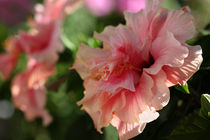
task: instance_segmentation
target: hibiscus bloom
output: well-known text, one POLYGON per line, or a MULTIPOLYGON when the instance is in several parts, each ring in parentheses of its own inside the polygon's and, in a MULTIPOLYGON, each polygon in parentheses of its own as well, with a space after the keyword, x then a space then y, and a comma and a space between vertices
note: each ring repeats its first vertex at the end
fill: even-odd
POLYGON ((132 138, 142 132, 148 122, 155 120, 159 115, 158 111, 168 104, 170 96, 169 91, 169 87, 177 84, 184 85, 189 78, 198 70, 202 60, 202 51, 200 46, 190 46, 184 43, 186 40, 191 38, 195 32, 194 21, 193 17, 189 13, 189 8, 185 7, 179 10, 169 10, 160 7, 161 0, 147 0, 145 9, 140 11, 136 14, 132 13, 125 13, 126 25, 120 25, 117 27, 108 26, 101 34, 95 33, 95 37, 103 42, 103 49, 97 48, 98 49, 91 48, 85 45, 81 45, 78 51, 75 62, 73 66, 84 80, 85 96, 78 104, 83 105, 82 108, 88 112, 93 119, 96 128, 100 133, 102 127, 106 127, 111 123, 118 131, 121 140, 132 138))
POLYGON ((15 76, 11 87, 12 93, 13 102, 15 106, 25 113, 26 119, 29 120, 33 120, 37 117, 42 117, 43 119, 43 123, 44 125, 48 125, 52 120, 52 118, 47 111, 47 110, 44 109, 45 103, 46 98, 45 93, 46 90, 44 85, 49 76, 50 76, 55 73, 54 66, 52 65, 48 65, 44 63, 37 63, 35 60, 31 59, 28 66, 27 70, 15 76))
POLYGON ((52 118, 44 107, 46 101, 45 92, 46 90, 44 85, 46 81, 50 76, 54 74, 55 70, 55 64, 58 58, 58 52, 60 52, 64 49, 60 37, 60 32, 64 14, 64 8, 69 0, 46 0, 44 5, 39 5, 42 9, 38 8, 34 20, 30 21, 31 30, 28 32, 20 32, 16 38, 16 42, 15 47, 18 48, 19 52, 23 52, 27 54, 28 58, 28 65, 27 69, 23 72, 15 76, 12 83, 12 88, 11 86, 13 101, 15 106, 25 113, 26 118, 29 120, 33 120, 37 117, 43 117, 43 124, 47 125, 51 122, 52 118))

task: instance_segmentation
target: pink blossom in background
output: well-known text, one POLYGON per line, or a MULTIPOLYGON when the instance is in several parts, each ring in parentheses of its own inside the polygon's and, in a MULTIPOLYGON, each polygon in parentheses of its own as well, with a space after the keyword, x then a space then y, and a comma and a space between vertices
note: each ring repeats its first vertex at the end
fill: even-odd
POLYGON ((32 10, 34 0, 0 0, 0 21, 4 22, 6 24, 12 25, 16 25, 26 18, 30 13, 32 10))
POLYGON ((137 12, 145 7, 145 0, 85 0, 85 4, 90 11, 92 13, 97 16, 104 16, 115 10, 120 12, 121 13, 125 12, 123 11, 137 12))
POLYGON ((117 2, 117 6, 120 12, 123 13, 125 11, 133 12, 135 13, 144 8, 145 8, 145 0, 116 0, 117 2))
POLYGON ((43 8, 42 11, 37 11, 35 14, 35 19, 30 21, 31 30, 28 32, 20 32, 17 38, 18 46, 22 52, 26 53, 28 57, 28 65, 27 69, 23 72, 15 76, 12 83, 12 88, 11 86, 13 101, 15 106, 19 109, 24 112, 27 120, 33 120, 38 117, 43 118, 43 125, 48 125, 52 120, 52 118, 44 107, 45 107, 46 98, 45 93, 46 89, 45 88, 45 83, 48 78, 55 73, 55 65, 58 58, 58 52, 60 52, 64 49, 60 37, 60 33, 62 22, 64 18, 62 13, 65 5, 66 0, 46 0, 44 5, 40 6, 43 8))
MULTIPOLYGON (((70 7, 74 0, 45 0, 43 5, 39 4, 36 8, 35 18, 29 21, 30 31, 26 32, 21 31, 15 38, 14 48, 18 49, 18 53, 25 53, 28 58, 28 64, 27 69, 23 72, 16 75, 12 82, 11 88, 14 105, 19 109, 24 112, 27 120, 33 120, 38 117, 43 118, 43 124, 48 125, 52 120, 52 118, 44 107, 45 107, 46 98, 45 93, 45 83, 48 78, 55 73, 55 65, 58 59, 58 53, 63 51, 63 45, 61 41, 61 31, 62 23, 64 19, 66 14, 64 11, 66 6, 70 7)), ((1 68, 2 64, 8 63, 12 63, 13 61, 8 58, 10 62, 6 62, 6 60, 2 63, 0 60, 0 68, 3 72, 4 69, 1 68)), ((11 68, 12 66, 8 65, 7 67, 11 68)), ((5 77, 8 77, 6 72, 5 77)))
POLYGON ((113 12, 113 10, 115 6, 115 0, 85 0, 85 4, 90 11, 97 16, 103 16, 109 14, 112 10, 113 12))
POLYGON ((200 46, 190 46, 184 43, 195 34, 194 19, 190 14, 189 8, 185 7, 179 10, 169 10, 160 7, 162 0, 147 0, 145 9, 137 13, 125 12, 126 25, 120 25, 116 27, 110 26, 105 28, 101 34, 95 33, 95 37, 103 42, 103 49, 97 48, 98 49, 91 48, 85 45, 81 45, 78 51, 73 67, 80 75, 84 79, 85 97, 77 104, 82 105, 82 109, 86 110, 92 118, 98 131, 102 133, 101 128, 107 126, 111 123, 118 131, 121 140, 126 140, 135 136, 142 132, 145 128, 146 124, 156 119, 159 115, 158 111, 168 104, 170 96, 169 91, 169 87, 177 84, 184 85, 189 78, 198 70, 202 61, 202 51, 200 46))
POLYGON ((48 78, 49 77, 54 74, 55 70, 53 65, 48 65, 44 63, 37 63, 36 60, 31 60, 30 59, 28 69, 23 72, 16 75, 13 81, 11 86, 13 102, 15 106, 25 113, 25 115, 26 119, 31 121, 38 117, 44 118, 43 119, 43 123, 44 125, 48 125, 52 120, 52 118, 44 107, 45 107, 46 98, 45 93, 46 89, 45 88, 45 83, 48 78))

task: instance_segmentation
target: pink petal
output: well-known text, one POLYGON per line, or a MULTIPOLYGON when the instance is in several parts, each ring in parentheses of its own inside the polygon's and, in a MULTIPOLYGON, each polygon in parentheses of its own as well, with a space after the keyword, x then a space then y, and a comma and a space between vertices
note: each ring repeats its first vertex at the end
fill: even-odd
POLYGON ((188 50, 185 46, 183 46, 174 38, 173 34, 168 32, 166 35, 159 37, 153 42, 151 50, 151 55, 152 55, 154 60, 154 64, 148 68, 147 68, 144 70, 151 74, 157 74, 164 65, 167 65, 171 67, 179 67, 184 64, 184 60, 188 55, 189 51, 188 50))
POLYGON ((16 53, 12 54, 14 53, 6 53, 4 54, 0 54, 0 75, 1 75, 3 80, 7 80, 12 72, 17 63, 18 58, 18 54, 16 53))
POLYGON ((148 109, 143 112, 143 113, 139 115, 140 119, 138 122, 128 123, 129 122, 124 122, 119 118, 115 115, 113 115, 113 119, 111 120, 111 124, 117 129, 120 139, 121 140, 127 140, 134 137, 143 132, 143 131, 145 127, 147 122, 150 122, 156 119, 160 115, 153 109, 146 108, 148 109))
POLYGON ((136 79, 135 81, 135 77, 140 77, 138 76, 140 75, 135 72, 131 71, 127 71, 123 73, 120 77, 118 76, 110 76, 108 80, 104 82, 104 83, 101 87, 102 90, 109 92, 114 93, 118 90, 123 89, 121 88, 127 89, 131 91, 135 92, 135 85, 137 81, 136 79))
POLYGON ((115 115, 111 122, 111 124, 115 127, 116 127, 117 130, 120 138, 120 140, 127 140, 138 135, 138 134, 142 133, 142 132, 144 129, 146 125, 147 124, 143 122, 133 123, 126 123, 122 121, 116 116, 115 115))
POLYGON ((44 125, 48 125, 52 120, 52 119, 48 112, 44 109, 46 97, 45 96, 45 89, 44 85, 47 78, 54 73, 54 67, 46 65, 47 64, 42 63, 38 63, 32 67, 29 67, 26 71, 19 74, 14 78, 11 88, 12 92, 13 101, 16 107, 18 108, 25 113, 26 118, 29 120, 33 120, 37 117, 42 117, 43 119, 43 123, 44 125))
POLYGON ((100 124, 102 124, 102 126, 108 126, 110 121, 112 120, 113 116, 113 115, 116 111, 120 110, 124 107, 126 102, 126 98, 124 94, 122 93, 117 93, 119 94, 115 94, 113 97, 112 95, 108 97, 109 99, 105 102, 101 108, 100 124))
POLYGON ((154 82, 154 87, 152 89, 152 93, 153 91, 154 95, 150 102, 150 106, 154 107, 156 111, 161 109, 168 104, 170 97, 170 92, 168 87, 167 86, 165 80, 166 82, 166 75, 164 71, 162 69, 158 74, 154 75, 151 76, 154 82))
POLYGON ((135 32, 137 36, 138 34, 139 39, 143 42, 147 39, 148 39, 149 34, 151 37, 151 34, 149 30, 152 22, 155 17, 157 14, 160 8, 160 4, 162 3, 162 0, 146 0, 146 8, 143 10, 142 10, 135 14, 127 12, 125 12, 126 25, 132 29, 134 33, 135 32))
POLYGON ((139 114, 145 111, 147 107, 150 103, 150 101, 152 98, 153 97, 152 88, 154 84, 152 78, 148 75, 145 73, 143 73, 139 82, 140 83, 137 88, 136 91, 137 92, 123 92, 120 94, 125 94, 126 98, 126 102, 125 107, 120 110, 118 110, 115 112, 116 114, 122 121, 132 123, 138 121, 139 121, 139 114))
MULTIPOLYGON (((84 98, 77 103, 79 105, 86 104, 86 103, 90 101, 88 100, 95 100, 96 95, 98 99, 99 94, 100 96, 101 91, 100 87, 102 84, 102 83, 93 79, 89 79, 85 81, 84 84, 85 90, 84 94, 85 94, 84 98)), ((94 110, 98 110, 96 109, 91 109, 92 111, 94 110)), ((95 103, 97 102, 93 102, 91 103, 95 103)), ((100 106, 96 106, 94 107, 98 107, 100 106)))
POLYGON ((188 11, 182 9, 180 10, 172 10, 168 12, 168 15, 166 20, 159 34, 160 36, 165 34, 165 33, 169 31, 170 32, 174 34, 175 38, 179 41, 183 43, 184 42, 187 40, 191 39, 194 36, 195 32, 195 25, 194 21, 195 21, 193 17, 188 11))
POLYGON ((84 79, 88 78, 91 74, 90 72, 92 68, 98 67, 98 63, 101 61, 102 61, 108 57, 108 54, 102 50, 100 49, 94 49, 87 46, 83 44, 81 44, 78 51, 76 56, 76 60, 72 68, 77 70, 77 71, 83 79, 84 79))
MULTIPOLYGON (((102 120, 101 117, 100 109, 106 102, 109 98, 109 94, 108 93, 104 93, 100 92, 99 93, 95 95, 91 98, 87 99, 86 98, 85 96, 84 99, 77 103, 79 104, 83 104, 82 109, 88 112, 88 113, 92 118, 94 122, 95 126, 100 133, 102 133, 101 128, 107 126, 107 118, 108 120, 109 118, 108 123, 111 118, 109 117, 113 117, 112 116, 106 114, 106 119, 102 120)), ((85 93, 88 94, 90 93, 85 93)), ((88 96, 86 97, 88 98, 88 96)), ((111 111, 110 109, 109 111, 111 111)))
POLYGON ((163 69, 166 73, 167 75, 167 79, 170 84, 170 86, 176 85, 177 84, 184 85, 189 78, 198 70, 201 64, 203 59, 202 56, 202 51, 200 46, 191 46, 185 45, 189 50, 189 54, 187 58, 184 59, 184 64, 182 66, 178 67, 176 67, 164 66, 163 69))
POLYGON ((149 27, 149 22, 146 15, 145 15, 143 10, 139 11, 139 12, 134 14, 134 13, 125 12, 124 15, 125 13, 126 25, 130 28, 131 28, 134 33, 136 33, 136 34, 139 38, 140 41, 143 42, 146 40, 148 32, 147 31, 149 27))

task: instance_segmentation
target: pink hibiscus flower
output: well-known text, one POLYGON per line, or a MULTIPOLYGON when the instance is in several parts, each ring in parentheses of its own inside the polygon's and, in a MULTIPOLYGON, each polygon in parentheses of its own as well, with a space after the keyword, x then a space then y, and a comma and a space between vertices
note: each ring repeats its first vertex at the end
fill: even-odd
POLYGON ((194 23, 194 19, 189 13, 189 9, 185 7, 179 10, 168 10, 160 7, 161 0, 147 0, 145 9, 137 13, 125 13, 126 25, 120 25, 117 27, 106 27, 101 34, 95 33, 95 37, 103 42, 103 49, 96 49, 81 45, 78 51, 75 62, 73 66, 84 80, 85 96, 78 104, 83 105, 82 108, 88 112, 93 119, 96 128, 100 133, 102 127, 106 127, 111 123, 118 131, 121 140, 125 140, 133 137, 142 132, 147 123, 156 119, 159 115, 158 111, 168 104, 170 96, 169 91, 169 87, 178 84, 182 85, 198 70, 202 60, 202 51, 200 46, 187 46, 184 42, 192 37, 195 31, 194 23))
POLYGON ((47 111, 47 110, 44 109, 46 97, 45 96, 45 83, 49 76, 50 76, 55 73, 54 66, 52 65, 48 65, 45 63, 37 63, 35 60, 31 59, 28 66, 27 70, 15 76, 11 87, 12 93, 13 102, 15 106, 25 113, 26 119, 29 120, 33 120, 37 117, 42 117, 43 119, 43 123, 44 125, 48 125, 52 120, 52 118, 47 111))
POLYGON ((55 64, 58 58, 58 52, 60 52, 64 49, 60 38, 61 34, 60 30, 61 30, 62 21, 64 20, 64 11, 66 4, 71 0, 46 0, 44 5, 39 5, 34 20, 30 21, 31 30, 26 33, 21 31, 16 38, 16 45, 15 47, 19 49, 19 52, 25 52, 28 56, 29 60, 27 70, 15 76, 13 80, 12 87, 11 86, 12 91, 13 101, 16 107, 25 113, 26 118, 29 120, 33 120, 37 117, 43 117, 43 125, 48 125, 52 119, 48 112, 44 109, 45 103, 45 83, 48 78, 55 72, 55 64))

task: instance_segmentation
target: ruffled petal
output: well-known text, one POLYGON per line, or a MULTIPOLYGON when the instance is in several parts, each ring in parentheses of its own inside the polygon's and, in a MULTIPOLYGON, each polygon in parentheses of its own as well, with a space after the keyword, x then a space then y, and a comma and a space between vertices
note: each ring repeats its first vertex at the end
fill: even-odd
POLYGON ((172 67, 179 67, 183 65, 184 61, 184 60, 188 55, 189 51, 188 48, 180 44, 174 37, 172 33, 168 32, 167 33, 167 34, 163 36, 157 38, 153 43, 150 51, 154 61, 154 64, 149 67, 144 69, 145 71, 153 75, 158 73, 162 67, 162 66, 166 65, 172 67))
POLYGON ((122 121, 116 116, 114 116, 111 122, 111 124, 115 127, 116 127, 117 130, 120 138, 120 140, 127 140, 138 135, 138 134, 142 133, 146 125, 146 123, 144 122, 130 123, 126 123, 122 121))
POLYGON ((184 85, 189 78, 198 70, 203 60, 202 55, 202 51, 200 46, 191 46, 185 45, 189 50, 189 54, 187 58, 184 59, 184 64, 182 66, 178 67, 176 67, 164 66, 163 69, 166 73, 167 75, 167 81, 170 83, 169 86, 172 86, 177 84, 184 85))
POLYGON ((170 97, 170 93, 169 89, 166 84, 166 82, 165 82, 167 78, 165 72, 163 70, 159 70, 161 71, 155 75, 151 75, 152 78, 154 82, 154 87, 153 85, 152 91, 154 94, 154 95, 150 102, 150 106, 154 108, 156 109, 154 110, 159 110, 161 109, 168 104, 170 97))
MULTIPOLYGON (((102 50, 100 49, 94 49, 87 46, 83 44, 81 44, 78 51, 76 56, 76 60, 72 68, 77 70, 77 71, 83 79, 84 79, 88 78, 91 74, 91 70, 95 68, 96 67, 100 67, 99 63, 108 57, 108 54, 102 50)), ((94 78, 93 76, 92 78, 94 78)))
POLYGON ((141 41, 142 42, 143 42, 148 39, 148 36, 151 36, 150 27, 152 24, 150 23, 152 23, 160 8, 160 4, 162 3, 162 0, 146 0, 146 8, 142 10, 137 13, 133 14, 135 13, 125 12, 126 25, 130 28, 131 28, 133 32, 135 32, 137 36, 138 36, 141 41))
POLYGON ((150 122, 158 118, 159 117, 159 113, 155 111, 155 109, 154 108, 150 108, 148 107, 145 111, 140 114, 139 117, 140 119, 138 121, 131 123, 125 122, 123 121, 115 115, 113 115, 113 119, 111 120, 111 124, 117 129, 120 139, 121 140, 127 140, 134 137, 143 132, 144 129, 146 125, 146 123, 150 122))
POLYGON ((135 85, 137 81, 136 82, 135 77, 140 77, 138 76, 140 75, 135 72, 131 71, 127 71, 123 73, 119 78, 118 74, 117 76, 113 76, 111 75, 107 81, 104 81, 103 86, 102 84, 101 89, 108 92, 115 93, 115 92, 120 90, 121 89, 125 89, 135 92, 136 88, 135 90, 135 85))
POLYGON ((167 33, 165 32, 169 32, 173 33, 174 37, 179 41, 183 43, 184 42, 187 40, 191 39, 194 36, 195 32, 195 25, 194 21, 195 21, 192 15, 190 15, 189 11, 183 9, 188 9, 185 7, 180 10, 172 10, 168 12, 168 15, 166 20, 162 28, 159 33, 160 37, 161 36, 167 33))
POLYGON ((152 88, 154 84, 152 79, 147 73, 143 73, 139 82, 140 83, 136 89, 136 91, 134 92, 130 92, 126 91, 121 93, 121 94, 125 94, 126 99, 126 103, 125 107, 120 110, 115 111, 116 115, 123 121, 126 122, 131 123, 139 121, 139 114, 145 111, 150 103, 150 102, 153 97, 152 88))
POLYGON ((104 49, 107 50, 112 51, 112 55, 113 57, 115 56, 119 57, 121 54, 118 53, 127 53, 131 55, 132 56, 136 54, 134 53, 139 53, 143 48, 142 49, 142 44, 138 39, 136 36, 130 29, 123 25, 118 25, 117 27, 109 26, 105 28, 103 32, 99 34, 100 33, 94 33, 94 37, 102 41, 103 41, 104 45, 104 49), (123 47, 123 51, 122 49, 123 47))

